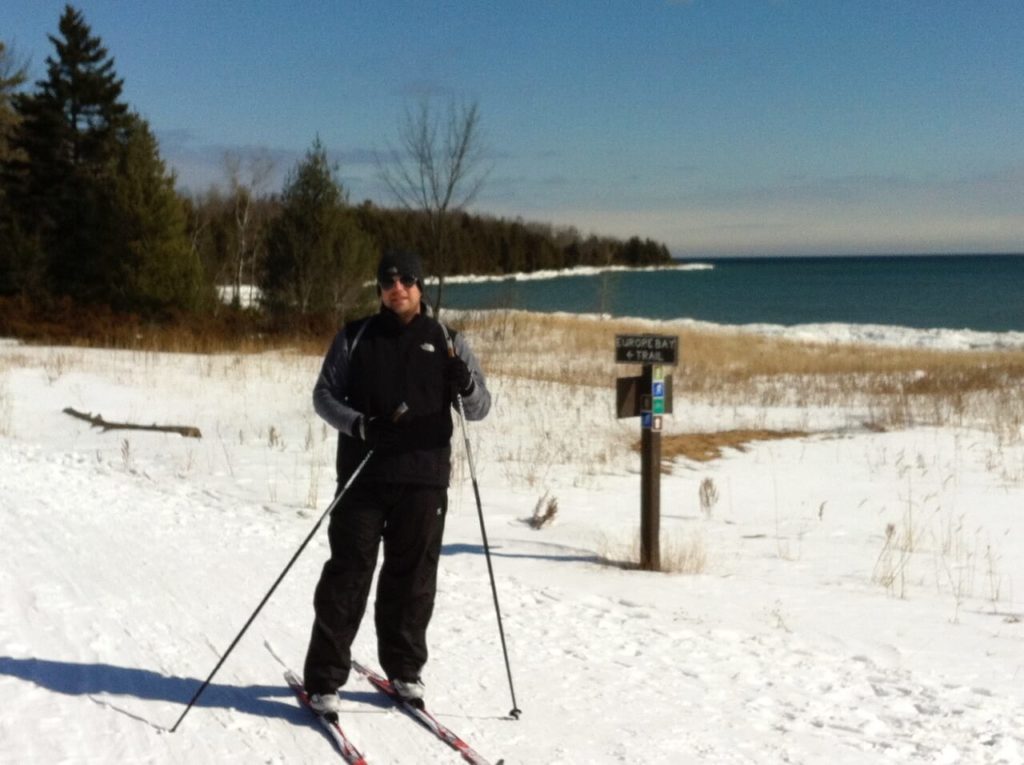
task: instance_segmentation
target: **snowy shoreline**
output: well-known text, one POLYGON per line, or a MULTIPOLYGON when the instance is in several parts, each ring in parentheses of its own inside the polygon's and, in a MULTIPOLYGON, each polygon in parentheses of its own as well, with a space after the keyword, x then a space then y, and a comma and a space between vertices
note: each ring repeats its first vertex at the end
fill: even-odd
MULTIPOLYGON (((485 275, 468 275, 449 276, 444 279, 449 284, 466 284, 496 282, 512 282, 549 280, 567 277, 592 276, 604 273, 675 271, 699 271, 714 270, 714 265, 710 263, 688 262, 689 263, 640 267, 628 266, 584 266, 561 269, 544 269, 531 272, 520 272, 509 274, 485 275)), ((429 277, 424 281, 429 285, 438 283, 437 277, 429 277)))
POLYGON ((893 325, 829 323, 794 325, 790 326, 764 323, 739 325, 722 324, 691 319, 676 319, 664 320, 601 314, 580 314, 564 312, 540 312, 515 309, 445 309, 445 314, 451 316, 483 315, 501 313, 551 316, 599 322, 608 321, 624 322, 649 327, 652 333, 668 332, 674 329, 685 329, 703 332, 742 332, 802 342, 825 344, 859 344, 944 351, 992 351, 1024 349, 1024 332, 982 332, 970 330, 934 329, 920 329, 893 325))
MULTIPOLYGON (((726 324, 688 318, 662 319, 589 313, 573 313, 561 311, 543 312, 512 308, 478 309, 445 308, 443 313, 453 316, 495 313, 517 313, 579 318, 585 321, 621 321, 649 326, 653 332, 687 329, 704 332, 743 332, 804 342, 824 344, 859 344, 944 351, 995 351, 1024 349, 1024 331, 987 332, 967 329, 931 328, 916 328, 897 325, 826 322, 791 325, 766 323, 726 324)), ((684 271, 714 270, 714 264, 701 262, 687 262, 663 266, 638 267, 620 266, 584 267, 495 275, 467 275, 446 277, 446 284, 477 284, 493 282, 523 282, 598 275, 602 273, 679 270, 684 271)), ((258 304, 260 297, 259 288, 243 284, 241 295, 243 308, 258 304)), ((230 286, 220 286, 221 301, 230 302, 232 293, 230 286)), ((428 287, 437 284, 437 277, 429 277, 424 281, 428 287)))
MULTIPOLYGON (((834 322, 785 325, 766 323, 738 324, 724 324, 688 318, 664 319, 584 313, 522 311, 518 309, 446 309, 450 314, 498 312, 549 313, 554 316, 572 316, 587 320, 614 320, 648 325, 655 331, 666 331, 677 328, 709 332, 744 332, 805 342, 828 344, 865 344, 891 347, 957 351, 991 351, 1024 349, 1024 331, 989 332, 965 329, 932 328, 922 329, 896 325, 841 323, 834 322)), ((675 270, 684 271, 699 271, 714 270, 714 263, 688 262, 668 266, 634 267, 622 266, 586 267, 497 275, 471 275, 446 277, 446 284, 473 284, 493 282, 523 282, 598 275, 602 273, 675 270)), ((438 283, 436 278, 426 279, 428 285, 438 283)))

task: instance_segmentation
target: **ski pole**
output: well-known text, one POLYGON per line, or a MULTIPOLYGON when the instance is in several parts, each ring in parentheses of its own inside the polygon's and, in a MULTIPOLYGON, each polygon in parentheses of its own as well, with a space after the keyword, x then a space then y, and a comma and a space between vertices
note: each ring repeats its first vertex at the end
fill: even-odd
POLYGON ((316 524, 302 543, 264 597, 206 679, 195 693, 185 709, 169 732, 174 733, 195 703, 211 682, 214 677, 284 578, 316 533, 327 516, 337 505, 373 454, 371 449, 352 474, 341 490, 320 517, 316 524))
MULTIPOLYGON (((195 703, 208 686, 229 655, 238 643, 306 547, 315 535, 324 520, 332 511, 356 479, 373 454, 371 448, 319 519, 309 534, 294 554, 288 563, 216 665, 189 702, 187 706, 170 731, 174 733, 195 703)), ((390 417, 394 423, 408 411, 408 407, 403 401, 390 417)))
MULTIPOLYGON (((496 614, 499 633, 509 685, 513 708, 508 714, 518 721, 521 712, 516 703, 513 680, 499 603, 498 596, 483 512, 481 499, 470 442, 467 429, 464 405, 461 393, 456 394, 464 443, 477 508, 482 540, 496 614)), ((449 356, 454 358, 455 352, 453 343, 446 327, 444 331, 449 356)))

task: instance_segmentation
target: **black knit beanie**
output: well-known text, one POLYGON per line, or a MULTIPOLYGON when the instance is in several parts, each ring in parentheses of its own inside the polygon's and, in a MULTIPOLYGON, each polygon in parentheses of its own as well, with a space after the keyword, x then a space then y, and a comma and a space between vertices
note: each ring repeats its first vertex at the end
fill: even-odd
POLYGON ((411 276, 415 278, 422 284, 423 276, 422 261, 416 253, 392 250, 384 253, 379 264, 377 274, 378 282, 386 282, 392 280, 396 276, 411 276))

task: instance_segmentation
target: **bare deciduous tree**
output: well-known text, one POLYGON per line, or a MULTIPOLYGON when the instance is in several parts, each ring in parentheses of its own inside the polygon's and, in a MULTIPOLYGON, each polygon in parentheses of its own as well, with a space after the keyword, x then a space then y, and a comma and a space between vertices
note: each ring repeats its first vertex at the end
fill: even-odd
POLYGON ((256 270, 262 243, 259 235, 262 224, 254 213, 254 202, 262 192, 274 169, 274 160, 266 150, 259 150, 244 156, 232 151, 227 152, 224 157, 225 174, 228 180, 230 199, 233 204, 237 238, 235 256, 232 269, 232 300, 236 305, 240 303, 245 267, 249 266, 250 305, 252 301, 252 290, 256 280, 256 270))
POLYGON ((420 101, 416 110, 407 109, 399 130, 399 148, 390 148, 386 156, 378 161, 380 177, 396 200, 407 209, 423 211, 429 224, 430 252, 426 253, 430 267, 439 279, 434 305, 435 314, 440 312, 444 281, 449 267, 447 246, 450 215, 470 205, 481 189, 489 170, 485 163, 485 152, 480 126, 480 113, 478 103, 460 104, 450 100, 443 114, 434 108, 426 96, 420 101))

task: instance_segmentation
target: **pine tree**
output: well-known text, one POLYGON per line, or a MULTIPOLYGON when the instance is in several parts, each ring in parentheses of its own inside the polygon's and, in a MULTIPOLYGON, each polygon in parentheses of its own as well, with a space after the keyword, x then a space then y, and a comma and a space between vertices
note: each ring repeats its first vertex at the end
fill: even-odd
MULTIPOLYGON (((26 246, 15 223, 8 201, 5 184, 0 183, 0 295, 8 295, 23 289, 30 282, 22 262, 25 250, 35 249, 26 246)), ((13 106, 13 98, 27 78, 27 66, 17 60, 13 52, 4 42, 0 40, 0 167, 6 165, 13 157, 10 138, 19 118, 13 106)))
POLYGON ((20 120, 13 132, 11 146, 22 155, 9 161, 6 175, 11 204, 21 229, 41 243, 48 279, 54 292, 89 300, 102 299, 109 264, 104 262, 101 244, 111 232, 97 229, 97 222, 104 219, 103 210, 109 203, 109 175, 119 148, 118 142, 130 122, 127 105, 121 101, 122 81, 115 76, 113 60, 77 10, 67 5, 59 23, 60 37, 50 35, 57 57, 47 57, 47 78, 38 82, 36 92, 15 96, 14 104, 20 120))
POLYGON ((47 59, 47 78, 38 82, 36 92, 18 95, 14 103, 20 119, 11 142, 20 154, 6 163, 5 178, 12 202, 22 273, 43 273, 50 292, 121 309, 152 311, 174 308, 195 309, 209 300, 210 289, 203 286, 202 268, 190 245, 183 202, 174 191, 172 178, 160 157, 158 145, 147 123, 121 100, 122 82, 114 73, 114 62, 79 12, 67 5, 59 23, 60 37, 50 36, 57 55, 47 59))
POLYGON ((289 175, 282 194, 282 210, 270 228, 267 263, 261 286, 270 305, 283 309, 293 309, 303 314, 326 314, 343 317, 359 305, 363 285, 371 275, 376 252, 372 239, 359 228, 344 191, 318 137, 304 158, 289 175))
POLYGON ((174 192, 174 176, 169 174, 159 155, 157 143, 147 123, 133 115, 124 134, 113 172, 111 218, 103 228, 118 232, 118 236, 109 239, 111 250, 103 260, 111 265, 107 275, 111 300, 117 307, 137 309, 147 312, 172 308, 196 310, 213 301, 212 289, 205 283, 201 262, 189 242, 184 201, 174 192))

